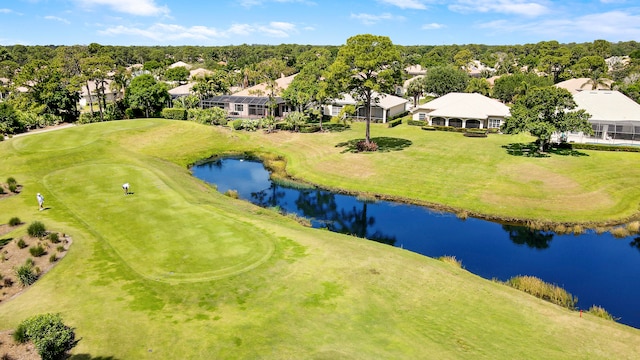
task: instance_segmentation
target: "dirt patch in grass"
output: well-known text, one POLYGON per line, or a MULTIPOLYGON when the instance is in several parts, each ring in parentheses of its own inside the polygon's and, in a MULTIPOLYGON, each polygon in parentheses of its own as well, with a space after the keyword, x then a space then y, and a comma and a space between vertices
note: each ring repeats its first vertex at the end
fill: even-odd
POLYGON ((29 342, 23 344, 19 344, 15 343, 12 337, 12 331, 4 331, 0 333, 0 359, 23 360, 36 360, 41 359, 36 350, 33 344, 29 342))

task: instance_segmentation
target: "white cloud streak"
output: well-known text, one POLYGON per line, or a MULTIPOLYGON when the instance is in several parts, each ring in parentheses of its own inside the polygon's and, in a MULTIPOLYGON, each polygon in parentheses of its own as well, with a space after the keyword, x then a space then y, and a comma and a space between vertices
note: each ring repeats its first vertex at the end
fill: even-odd
POLYGON ((44 18, 48 20, 56 21, 61 22, 67 24, 71 24, 69 20, 60 17, 54 16, 48 15, 50 16, 45 16, 44 18))
POLYGON ((362 13, 358 14, 351 13, 350 18, 358 20, 366 25, 372 25, 376 24, 381 21, 392 20, 404 20, 404 17, 395 15, 388 13, 378 15, 362 13))
POLYGON ((140 16, 151 16, 168 15, 170 11, 168 7, 164 6, 160 6, 155 3, 155 0, 74 0, 84 8, 91 9, 101 6, 105 6, 110 8, 115 11, 140 16))
POLYGON ((381 3, 391 5, 398 7, 402 9, 412 9, 423 10, 427 9, 427 5, 423 1, 415 0, 377 0, 381 3))
POLYGON ((467 13, 479 12, 480 13, 499 13, 532 17, 537 17, 549 13, 550 9, 546 4, 546 0, 537 1, 519 0, 459 0, 454 4, 449 5, 449 9, 456 12, 467 13))
POLYGON ((431 23, 429 24, 424 24, 421 28, 424 30, 434 30, 441 29, 447 27, 443 24, 435 23, 431 23))
POLYGON ((196 26, 186 27, 181 25, 171 24, 157 23, 146 28, 124 26, 122 25, 111 27, 98 32, 103 35, 114 36, 128 35, 141 37, 153 40, 159 42, 166 42, 187 40, 210 41, 229 38, 232 36, 248 36, 256 34, 264 35, 269 37, 284 38, 298 32, 296 25, 291 23, 283 22, 272 22, 266 25, 235 24, 224 30, 220 30, 212 27, 200 26, 196 26))

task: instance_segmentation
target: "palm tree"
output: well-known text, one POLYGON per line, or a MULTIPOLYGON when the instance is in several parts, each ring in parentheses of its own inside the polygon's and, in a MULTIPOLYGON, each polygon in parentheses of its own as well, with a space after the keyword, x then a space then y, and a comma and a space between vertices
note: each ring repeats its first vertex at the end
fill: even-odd
POLYGON ((597 90, 599 86, 603 87, 605 89, 611 89, 611 80, 604 77, 602 77, 602 71, 596 70, 591 72, 589 78, 581 87, 582 89, 586 86, 591 85, 591 90, 597 90))

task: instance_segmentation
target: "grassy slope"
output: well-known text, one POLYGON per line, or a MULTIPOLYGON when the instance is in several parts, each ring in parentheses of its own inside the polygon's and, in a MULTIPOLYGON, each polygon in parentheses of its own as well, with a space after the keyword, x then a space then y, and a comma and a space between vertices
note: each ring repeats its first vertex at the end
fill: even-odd
MULTIPOLYGON (((303 171, 321 158, 340 165, 334 149, 322 150, 317 139, 349 138, 354 133, 307 135, 301 145, 280 134, 270 138, 215 129, 185 122, 137 121, 105 123, 18 138, 0 144, 0 174, 15 177, 25 188, 20 195, 0 201, 0 215, 17 216, 26 221, 41 220, 48 226, 72 234, 75 244, 65 260, 19 297, 0 305, 0 328, 11 328, 26 317, 39 312, 61 312, 66 322, 76 327, 82 339, 74 353, 122 359, 139 358, 314 358, 318 359, 423 358, 455 359, 572 358, 633 358, 640 350, 640 331, 625 326, 568 311, 438 261, 395 248, 324 231, 305 228, 265 210, 222 196, 191 177, 181 165, 219 151, 236 150, 265 151, 277 142, 297 173, 318 176, 303 171), (36 211, 35 192, 44 192, 48 211, 36 211), (119 185, 130 180, 134 196, 124 197, 119 185), (315 155, 303 156, 303 149, 315 155)), ((336 186, 350 182, 339 179, 333 166, 327 166, 328 179, 336 186)), ((375 154, 357 157, 377 166, 375 154)), ((407 151, 384 155, 419 157, 407 151)), ((403 139, 414 135, 401 132, 403 139)))

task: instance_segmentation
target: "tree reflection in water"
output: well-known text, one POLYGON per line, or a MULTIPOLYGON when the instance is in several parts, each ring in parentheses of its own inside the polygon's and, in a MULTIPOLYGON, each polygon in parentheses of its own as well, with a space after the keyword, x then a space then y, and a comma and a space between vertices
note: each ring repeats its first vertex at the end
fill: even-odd
POLYGON ((526 245, 531 248, 538 249, 545 249, 549 247, 549 243, 553 238, 554 234, 528 228, 527 227, 511 225, 502 225, 502 227, 508 234, 513 243, 520 245, 526 245))

